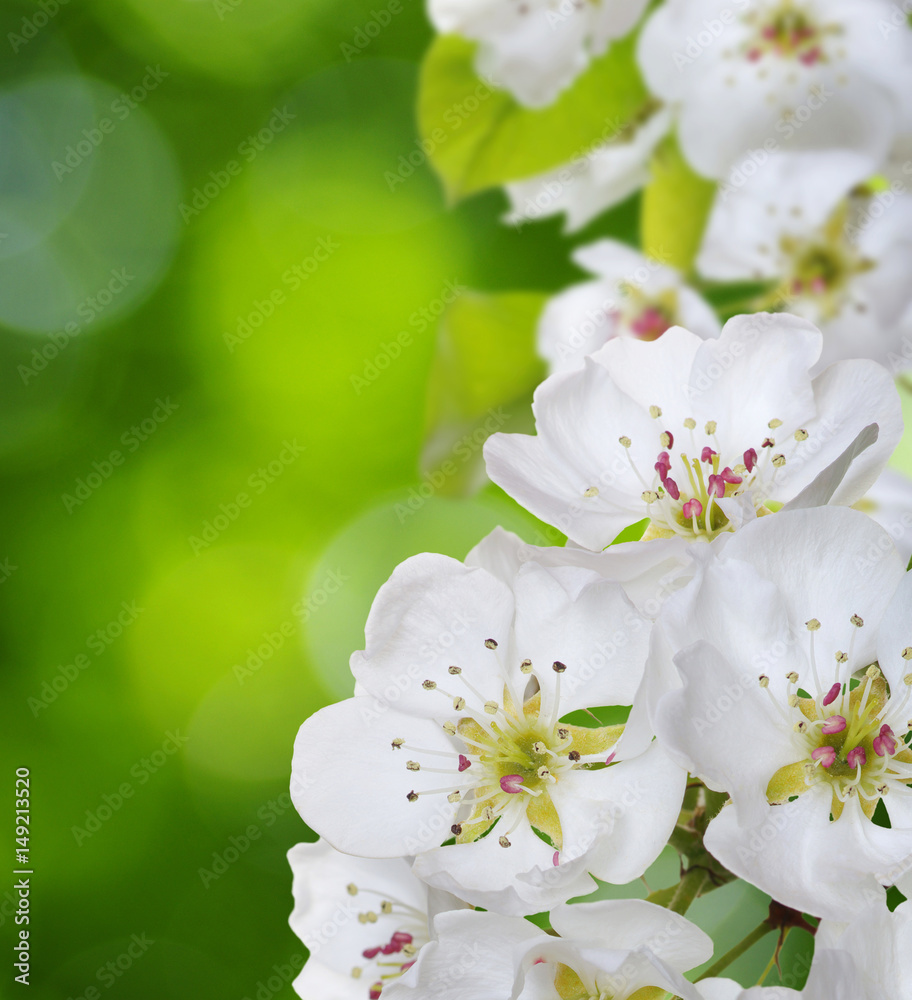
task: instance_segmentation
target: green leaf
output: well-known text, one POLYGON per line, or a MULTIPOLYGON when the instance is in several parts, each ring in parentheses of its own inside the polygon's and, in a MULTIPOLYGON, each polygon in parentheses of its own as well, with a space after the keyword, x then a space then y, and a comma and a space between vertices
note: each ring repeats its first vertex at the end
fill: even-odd
POLYGON ((489 409, 531 392, 544 376, 544 365, 536 353, 535 341, 537 322, 547 298, 544 294, 523 292, 486 294, 469 291, 460 295, 442 317, 435 359, 430 376, 427 413, 429 426, 433 426, 447 419, 477 419, 489 409))
POLYGON ((716 183, 695 173, 685 159, 675 136, 669 136, 657 149, 653 160, 650 182, 643 191, 641 225, 641 243, 646 254, 685 273, 690 271, 697 255, 716 192, 716 183))
POLYGON ((419 119, 425 151, 444 182, 448 197, 457 199, 489 187, 533 176, 587 154, 594 144, 601 144, 616 136, 652 102, 635 62, 635 37, 614 43, 605 55, 598 58, 555 103, 544 109, 529 109, 519 105, 511 95, 478 78, 474 68, 475 45, 457 36, 439 36, 428 51, 422 68, 419 98, 419 119))
POLYGON ((442 317, 435 357, 429 377, 426 416, 427 438, 422 464, 425 470, 444 470, 443 492, 465 493, 485 483, 481 452, 484 439, 495 431, 532 431, 530 401, 534 389, 545 376, 545 367, 535 350, 536 325, 547 296, 528 292, 492 294, 468 292, 461 294, 442 317))
POLYGON ((628 542, 641 540, 650 522, 650 518, 647 517, 623 529, 610 544, 611 546, 628 542))

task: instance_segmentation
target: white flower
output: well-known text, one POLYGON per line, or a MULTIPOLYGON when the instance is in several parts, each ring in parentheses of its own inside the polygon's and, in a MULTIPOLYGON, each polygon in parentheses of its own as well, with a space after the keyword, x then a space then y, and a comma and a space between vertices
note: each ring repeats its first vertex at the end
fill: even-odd
POLYGON ((697 983, 697 989, 702 1000, 791 1000, 878 1000, 884 1000, 886 994, 868 997, 862 990, 859 975, 850 955, 840 951, 821 950, 818 938, 812 965, 805 989, 798 991, 784 987, 753 987, 745 989, 731 979, 706 979, 697 983))
POLYGON ((551 299, 544 310, 538 329, 538 351, 548 361, 550 373, 582 368, 586 356, 594 353, 615 336, 628 336, 647 341, 655 340, 672 326, 683 326, 704 339, 718 337, 721 328, 713 310, 698 294, 686 286, 677 271, 645 256, 620 242, 606 239, 573 251, 573 259, 578 265, 596 276, 595 280, 575 285, 551 299))
POLYGON ((620 900, 559 906, 551 912, 551 926, 558 936, 546 935, 530 922, 489 913, 466 912, 441 914, 434 923, 438 939, 424 950, 415 976, 389 989, 389 1000, 432 996, 441 1000, 460 1000, 514 997, 518 1000, 626 1000, 631 997, 656 998, 665 990, 685 1000, 701 1000, 695 988, 683 978, 683 972, 706 961, 713 954, 710 938, 683 917, 641 900, 620 900))
POLYGON ((912 66, 912 32, 902 28, 885 36, 879 23, 894 11, 890 0, 740 0, 723 9, 716 0, 667 0, 649 19, 640 38, 639 61, 653 93, 680 107, 679 136, 684 153, 699 172, 721 180, 749 150, 855 150, 867 156, 871 175, 881 167, 892 144, 909 122, 912 66))
POLYGON ((385 987, 409 971, 422 947, 430 940, 429 913, 463 905, 451 897, 431 891, 412 874, 406 859, 374 860, 340 854, 324 841, 298 844, 287 853, 293 876, 294 909, 288 923, 310 951, 309 959, 294 984, 297 993, 306 1000, 375 1000, 385 987))
POLYGON ((772 281, 771 291, 757 300, 757 308, 783 308, 818 325, 824 334, 822 365, 842 358, 867 357, 887 365, 894 373, 912 365, 912 196, 902 191, 854 188, 865 176, 865 165, 855 154, 839 153, 770 156, 743 184, 722 189, 714 206, 697 263, 704 277, 727 281, 772 281))
POLYGON ((851 922, 840 924, 823 920, 815 936, 815 955, 813 968, 826 962, 836 948, 851 957, 861 980, 860 986, 851 1000, 912 1000, 912 902, 902 902, 892 913, 882 902, 876 903, 854 916, 851 922))
POLYGON ((533 406, 539 436, 496 433, 484 446, 489 477, 526 508, 588 549, 602 550, 629 524, 651 517, 650 537, 712 538, 791 500, 804 506, 833 502, 846 505, 858 500, 880 472, 902 433, 899 397, 888 372, 869 361, 838 362, 812 380, 809 373, 819 357, 822 335, 806 321, 787 315, 758 314, 729 320, 719 338, 705 341, 681 328, 672 328, 652 343, 617 337, 585 361, 585 369, 552 376, 538 388, 533 406), (876 444, 857 454, 872 432, 857 440, 867 426, 877 423, 881 432, 876 444))
POLYGON ((656 146, 670 130, 672 118, 670 110, 648 104, 643 110, 640 120, 627 123, 568 164, 532 178, 507 184, 505 188, 511 204, 511 210, 505 218, 506 222, 517 226, 526 221, 564 213, 566 217, 565 232, 573 232, 580 229, 607 209, 621 202, 644 186, 649 181, 649 163, 656 146))
POLYGON ((495 544, 474 553, 488 556, 493 572, 438 555, 418 555, 398 567, 376 598, 366 628, 366 650, 352 657, 352 670, 364 694, 321 710, 303 724, 297 739, 293 769, 304 792, 293 796, 304 821, 341 851, 376 857, 417 855, 413 871, 430 884, 485 908, 520 914, 534 912, 593 889, 587 872, 620 885, 638 877, 662 850, 679 811, 685 777, 656 744, 631 758, 621 741, 622 721, 595 729, 566 723, 567 714, 583 709, 630 705, 643 671, 650 626, 615 583, 586 568, 523 564, 507 584, 497 573, 516 556, 511 546, 501 559, 495 544))
POLYGON ((912 711, 912 579, 882 529, 859 511, 829 507, 786 512, 756 521, 731 537, 713 558, 707 558, 692 582, 665 600, 655 633, 648 670, 662 678, 653 724, 671 754, 714 789, 729 792, 733 801, 708 826, 705 845, 724 866, 790 907, 834 920, 884 895, 883 885, 895 881, 912 855, 912 757, 904 741, 912 711), (871 821, 881 801, 893 826, 889 830, 871 821))
POLYGON ((592 58, 604 52, 610 40, 626 35, 634 27, 646 6, 647 0, 512 0, 429 0, 429 17, 440 33, 455 33, 480 43, 477 64, 479 74, 513 93, 520 103, 532 107, 548 105, 585 70, 592 58))

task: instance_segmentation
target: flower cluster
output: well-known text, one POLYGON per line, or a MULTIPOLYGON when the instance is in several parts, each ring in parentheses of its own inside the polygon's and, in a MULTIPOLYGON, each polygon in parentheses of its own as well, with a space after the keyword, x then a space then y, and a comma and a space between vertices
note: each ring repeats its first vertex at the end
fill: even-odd
POLYGON ((496 114, 540 122, 614 52, 628 52, 642 104, 616 136, 589 153, 582 168, 521 177, 505 185, 515 225, 546 203, 578 229, 636 190, 676 219, 673 199, 652 175, 684 177, 706 208, 686 266, 605 238, 575 250, 574 259, 592 278, 551 298, 539 319, 538 347, 551 372, 534 393, 535 434, 495 433, 483 447, 488 477, 517 503, 568 539, 563 546, 532 545, 499 528, 461 560, 424 552, 398 566, 373 600, 362 649, 351 655, 352 697, 318 711, 302 724, 294 747, 292 798, 319 841, 293 847, 294 928, 311 952, 295 987, 306 1000, 783 1000, 912 1000, 912 794, 912 489, 886 467, 903 434, 902 406, 895 379, 912 350, 912 199, 905 190, 912 154, 912 23, 883 0, 690 0, 428 0, 434 26, 471 44, 476 70, 509 94, 496 114), (739 878, 771 898, 769 915, 753 935, 724 955, 685 913, 694 901, 739 878), (719 974, 766 932, 780 931, 767 974, 796 926, 815 936, 813 961, 801 990, 738 983, 719 974), (623 898, 669 847, 680 859, 680 880, 637 898, 623 898), (722 283, 737 283, 748 298, 734 304, 722 283))
MULTIPOLYGON (((752 285, 746 310, 786 311, 807 318, 824 332, 823 362, 867 356, 898 372, 912 368, 912 43, 908 6, 885 0, 730 0, 667 0, 644 14, 641 0, 474 0, 430 0, 430 15, 438 30, 478 41, 476 66, 523 105, 536 107, 565 95, 597 55, 624 35, 635 41, 636 65, 644 91, 640 107, 584 155, 539 174, 513 178, 504 185, 512 207, 506 218, 516 225, 548 215, 564 215, 569 231, 577 231, 645 185, 672 142, 695 174, 708 184, 710 212, 702 230, 691 280, 707 290, 722 282, 752 285)), ((661 260, 636 259, 621 243, 606 241, 578 250, 576 260, 601 279, 562 294, 553 303, 540 328, 541 351, 559 371, 620 333, 649 341, 676 324, 705 337, 715 334, 712 313, 703 298, 661 260)))
POLYGON ((805 995, 825 995, 834 982, 872 1000, 891 975, 908 991, 912 983, 856 944, 876 924, 878 948, 910 946, 902 909, 889 912, 884 887, 906 885, 912 860, 912 579, 887 533, 867 513, 852 508, 877 478, 902 433, 899 399, 888 372, 869 360, 837 362, 814 376, 823 337, 803 319, 768 315, 738 318, 705 342, 681 328, 646 343, 618 337, 585 360, 584 368, 550 376, 536 396, 537 436, 496 434, 485 448, 490 475, 512 496, 571 537, 567 547, 536 547, 498 528, 461 561, 434 554, 415 555, 397 568, 378 594, 365 627, 366 647, 351 657, 354 697, 316 712, 299 730, 293 764, 296 807, 322 841, 292 850, 296 906, 291 922, 313 954, 297 985, 305 997, 559 997, 563 1000, 735 997, 741 988, 714 977, 691 985, 684 974, 710 958, 713 943, 681 914, 697 894, 739 876, 771 895, 782 908, 824 919, 827 931, 805 995), (628 885, 682 837, 683 880, 667 897, 575 903, 603 882, 628 885), (648 519, 642 539, 610 545, 621 528, 648 519), (524 918, 549 911, 547 930, 524 918))

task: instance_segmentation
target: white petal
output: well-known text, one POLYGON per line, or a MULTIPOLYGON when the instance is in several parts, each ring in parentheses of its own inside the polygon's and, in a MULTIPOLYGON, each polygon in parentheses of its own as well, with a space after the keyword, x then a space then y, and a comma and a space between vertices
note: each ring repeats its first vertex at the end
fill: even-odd
MULTIPOLYGON (((831 503, 849 472, 862 456, 876 444, 879 432, 877 424, 869 424, 862 429, 851 443, 834 461, 821 471, 790 500, 782 507, 785 511, 806 509, 825 506, 831 503)), ((787 484, 785 476, 777 478, 777 497, 794 493, 797 479, 799 483, 807 480, 810 469, 799 467, 797 477, 791 476, 787 484)))
POLYGON ((769 813, 766 792, 770 780, 779 768, 796 762, 797 756, 789 731, 775 711, 767 694, 759 685, 756 670, 745 676, 741 675, 717 649, 704 640, 678 653, 675 662, 684 679, 684 687, 665 696, 659 703, 656 719, 658 735, 678 762, 703 779, 711 788, 730 792, 741 823, 747 826, 761 823, 769 813))
POLYGON ((364 982, 330 968, 311 958, 306 963, 304 967, 292 984, 296 992, 303 1000, 365 1000, 368 987, 364 982))
MULTIPOLYGON (((901 698, 907 689, 903 679, 912 672, 912 662, 901 655, 904 649, 912 648, 912 574, 906 572, 901 578, 895 593, 886 611, 878 633, 877 642, 877 660, 888 681, 894 698, 901 698)), ((902 719, 892 720, 905 729, 906 719, 912 715, 907 711, 902 719)))
POLYGON ((384 987, 383 994, 388 1000, 435 997, 441 1000, 489 1000, 493 997, 506 998, 512 994, 514 983, 513 953, 524 945, 546 937, 538 927, 525 920, 488 913, 464 911, 443 914, 435 920, 436 939, 420 951, 416 964, 403 979, 384 987))
MULTIPOLYGON (((692 406, 686 390, 688 377, 703 345, 717 342, 705 342, 695 334, 680 327, 672 327, 654 342, 644 342, 629 338, 619 338, 608 343, 593 359, 605 367, 620 390, 646 410, 652 405, 660 405, 663 414, 653 425, 653 432, 649 437, 650 443, 657 440, 658 434, 666 425, 678 429, 685 419, 692 415, 692 406)), ((636 442, 636 432, 624 430, 636 442)), ((651 454, 656 455, 660 449, 656 448, 651 454)))
POLYGON ((684 972, 705 962, 712 956, 713 946, 711 939, 701 930, 684 917, 644 900, 604 900, 598 902, 563 905, 554 909, 551 914, 551 925, 562 937, 600 943, 605 947, 618 950, 646 948, 672 968, 684 972))
POLYGON ((488 439, 483 450, 491 479, 538 517, 559 528, 579 544, 598 551, 610 543, 619 532, 645 515, 645 506, 639 500, 640 486, 616 437, 605 441, 606 413, 634 439, 658 436, 648 414, 615 386, 605 368, 589 359, 584 370, 551 376, 537 389, 534 407, 537 419, 538 437, 499 433, 488 439), (600 491, 597 496, 585 497, 584 493, 595 485, 600 491))
POLYGON ((447 672, 450 665, 460 666, 486 700, 501 700, 503 693, 503 677, 497 668, 495 652, 484 647, 487 638, 506 644, 510 637, 514 601, 507 586, 487 572, 441 555, 423 554, 411 558, 399 565, 375 598, 366 627, 366 650, 351 657, 352 672, 367 691, 379 698, 394 700, 400 710, 425 715, 444 715, 449 710, 443 693, 422 689, 424 680, 436 681, 444 690, 468 696, 457 680, 447 672))
POLYGON ((408 802, 407 793, 462 784, 461 776, 406 770, 409 750, 392 750, 391 741, 400 737, 421 748, 453 752, 454 772, 456 748, 436 722, 402 714, 369 698, 356 698, 322 708, 301 725, 294 747, 292 796, 297 810, 307 824, 340 851, 376 858, 398 857, 434 847, 449 838, 457 807, 449 803, 445 795, 420 795, 417 801, 408 802))
POLYGON ((829 674, 837 650, 847 651, 849 643, 854 641, 853 664, 857 670, 876 658, 876 631, 904 570, 889 538, 877 524, 860 512, 838 506, 783 512, 759 519, 731 537, 725 549, 725 557, 750 563, 760 575, 776 585, 784 599, 792 629, 802 648, 808 648, 804 623, 815 617, 822 625, 814 634, 817 663, 829 674), (853 615, 860 615, 866 624, 858 630, 848 623, 853 615), (833 538, 840 538, 840 545, 832 545, 833 538))
POLYGON ((506 815, 489 835, 472 843, 452 845, 431 850, 417 857, 413 869, 416 875, 433 886, 452 892, 473 905, 515 916, 537 913, 574 896, 588 894, 594 887, 581 861, 554 868, 553 862, 554 849, 535 834, 525 817, 509 835, 510 847, 502 848, 498 837, 509 829, 506 815))
POLYGON ((654 862, 667 842, 679 813, 686 783, 686 772, 669 758, 659 743, 653 743, 643 754, 624 760, 623 737, 618 752, 619 762, 605 769, 593 772, 574 772, 556 785, 551 795, 560 817, 565 843, 560 867, 579 858, 597 878, 616 884, 625 884, 641 876, 648 866, 654 862))
POLYGON ((878 440, 855 459, 830 502, 838 504, 851 504, 857 502, 878 477, 898 444, 903 432, 901 401, 890 372, 873 362, 859 360, 836 363, 828 368, 813 382, 818 417, 805 426, 811 437, 798 445, 784 470, 785 475, 777 478, 789 491, 782 499, 793 496, 819 473, 833 463, 862 430, 870 424, 877 424, 878 440))
POLYGON ((788 906, 826 919, 845 920, 855 911, 885 898, 880 879, 912 852, 912 832, 881 829, 865 818, 856 799, 850 799, 838 821, 830 822, 831 791, 822 783, 789 803, 773 808, 763 824, 751 827, 740 827, 734 809, 726 808, 710 823, 705 839, 706 846, 725 867, 788 906))
POLYGON ((594 572, 575 566, 555 567, 550 570, 534 564, 526 564, 516 578, 516 648, 519 656, 531 658, 543 693, 543 707, 551 707, 559 679, 551 664, 559 661, 566 669, 560 676, 560 716, 581 708, 631 704, 644 669, 651 626, 634 608, 619 584, 599 578, 594 572))
POLYGON ((723 454, 739 455, 748 447, 757 447, 769 434, 768 422, 776 418, 788 427, 797 428, 814 415, 814 397, 809 371, 819 356, 823 337, 812 324, 791 315, 761 313, 732 318, 725 325, 719 338, 703 342, 696 353, 689 379, 692 415, 700 422, 702 418, 716 421, 723 454))

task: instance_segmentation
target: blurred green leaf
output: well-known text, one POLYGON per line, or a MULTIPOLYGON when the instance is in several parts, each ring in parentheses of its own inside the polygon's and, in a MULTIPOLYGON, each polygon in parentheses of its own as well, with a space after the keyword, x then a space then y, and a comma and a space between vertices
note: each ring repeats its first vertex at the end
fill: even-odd
POLYGON ((528 109, 518 104, 512 96, 478 77, 474 68, 475 45, 455 36, 440 36, 433 43, 423 63, 419 96, 419 118, 424 145, 451 198, 456 199, 505 182, 530 177, 587 154, 591 148, 619 134, 650 100, 636 65, 634 37, 615 43, 552 105, 543 109, 528 109))
POLYGON ((526 292, 494 294, 467 292, 455 300, 441 320, 436 355, 429 381, 428 406, 428 423, 430 427, 447 418, 478 418, 493 406, 510 401, 535 387, 544 377, 544 364, 536 355, 535 336, 537 321, 547 298, 544 294, 526 292))
POLYGON ((698 252, 716 190, 715 182, 705 179, 694 172, 683 156, 675 136, 670 136, 658 147, 652 163, 651 180, 643 192, 641 223, 641 243, 646 254, 686 273, 691 269, 698 252))
POLYGON ((429 375, 426 416, 427 438, 421 466, 426 470, 443 470, 446 493, 468 493, 485 484, 481 450, 485 438, 497 430, 517 431, 531 429, 530 401, 533 390, 545 376, 544 363, 537 357, 535 345, 536 325, 547 295, 529 292, 492 294, 466 292, 460 295, 442 317, 434 361, 429 375))

